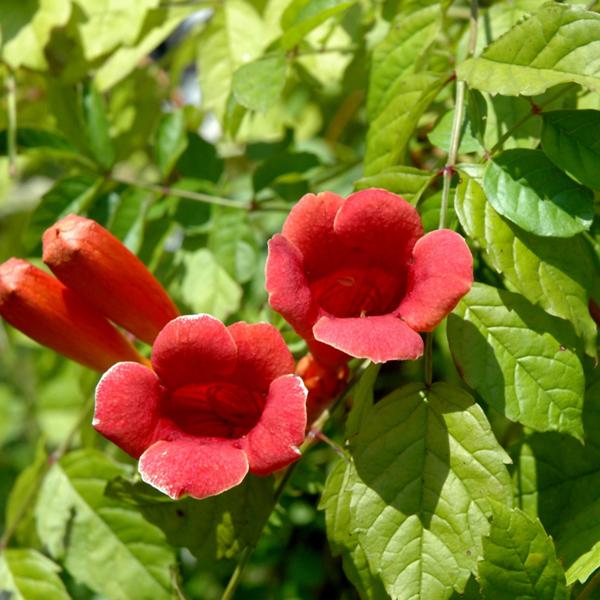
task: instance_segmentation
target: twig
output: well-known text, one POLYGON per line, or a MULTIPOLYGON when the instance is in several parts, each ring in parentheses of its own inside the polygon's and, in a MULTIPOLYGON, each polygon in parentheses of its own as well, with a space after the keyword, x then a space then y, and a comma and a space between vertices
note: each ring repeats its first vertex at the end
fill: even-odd
POLYGON ((250 205, 246 203, 241 203, 231 199, 211 195, 178 188, 145 182, 126 177, 110 175, 110 177, 113 181, 153 192, 162 195, 171 195, 200 202, 241 209, 246 210, 250 210, 250 205))
POLYGON ((16 97, 16 84, 14 75, 10 70, 7 75, 6 83, 8 128, 7 135, 7 145, 8 155, 9 175, 12 179, 17 177, 17 106, 16 97))
POLYGON ((532 118, 540 115, 544 108, 559 98, 567 92, 573 89, 576 84, 567 85, 542 103, 533 107, 531 111, 525 115, 514 124, 505 132, 491 149, 487 155, 493 155, 501 149, 505 141, 510 138, 514 132, 522 126, 532 118))

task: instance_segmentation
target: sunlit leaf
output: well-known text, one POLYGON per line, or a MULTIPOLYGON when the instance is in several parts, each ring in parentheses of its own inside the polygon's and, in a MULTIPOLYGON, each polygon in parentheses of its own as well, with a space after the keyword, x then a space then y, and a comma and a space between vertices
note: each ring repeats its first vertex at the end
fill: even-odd
POLYGON ((100 594, 116 600, 128 600, 133 597, 144 598, 171 599, 171 571, 175 564, 175 558, 161 531, 146 521, 135 508, 105 496, 104 489, 110 480, 128 471, 122 466, 118 465, 97 451, 81 450, 67 455, 54 465, 44 480, 36 507, 38 534, 52 556, 59 560, 72 575, 100 594))
POLYGON ((69 596, 58 574, 61 568, 45 556, 33 549, 25 549, 11 548, 5 549, 0 554, 0 597, 15 600, 69 600, 69 596))
POLYGON ((44 0, 23 2, 23 0, 3 0, 0 4, 0 28, 2 45, 1 52, 2 60, 15 69, 23 66, 31 69, 44 70, 48 66, 44 53, 44 49, 50 38, 52 29, 66 24, 71 13, 71 4, 69 0, 44 0))
POLYGON ((283 31, 283 35, 281 41, 283 48, 287 50, 291 49, 304 39, 306 35, 328 19, 342 12, 354 4, 355 0, 344 1, 336 0, 292 0, 283 13, 281 19, 281 27, 283 31))
POLYGON ((406 75, 415 71, 419 59, 431 45, 440 29, 442 14, 440 4, 431 4, 411 12, 403 11, 399 13, 393 23, 387 36, 373 49, 372 64, 369 79, 369 88, 367 101, 368 119, 373 120, 389 102, 394 93, 396 82, 406 75))
POLYGON ((489 161, 485 170, 483 182, 484 190, 488 199, 497 212, 527 231, 541 236, 570 237, 589 228, 593 218, 593 196, 591 191, 574 181, 552 163, 541 150, 513 149, 504 152, 489 161))
POLYGON ((476 282, 471 291, 461 301, 448 320, 448 340, 457 367, 467 383, 480 394, 483 399, 511 419, 539 431, 562 431, 581 439, 583 435, 581 419, 585 381, 582 365, 570 343, 574 338, 565 327, 566 323, 552 317, 517 294, 500 290, 476 282))
POLYGON ((367 562, 371 579, 379 577, 390 597, 450 598, 454 590, 462 592, 471 573, 475 573, 483 536, 489 533, 490 500, 511 504, 509 477, 505 465, 509 460, 495 439, 483 412, 464 391, 443 383, 436 383, 429 390, 420 384, 408 384, 375 404, 363 420, 360 431, 351 441, 352 461, 334 471, 324 491, 323 504, 327 508, 328 534, 334 541, 334 551, 348 551, 350 558, 359 543, 367 562))
POLYGON ((394 87, 394 93, 389 95, 389 102, 380 112, 377 118, 370 123, 367 138, 367 145, 364 170, 366 176, 377 175, 384 169, 403 161, 409 140, 419 119, 438 93, 444 82, 444 77, 426 72, 406 76, 397 82, 394 87))
POLYGON ((600 15, 578 6, 548 2, 535 14, 514 26, 511 30, 488 46, 479 57, 469 59, 458 65, 457 76, 466 81, 470 87, 495 94, 512 95, 531 95, 540 94, 550 87, 562 83, 574 82, 595 91, 600 90, 600 66, 596 59, 600 43, 600 15))
POLYGON ((552 540, 544 530, 540 522, 532 519, 526 514, 518 509, 511 509, 501 504, 493 504, 490 535, 483 540, 483 559, 479 564, 479 573, 483 594, 491 600, 535 599, 542 598, 549 600, 565 600, 568 596, 563 568, 557 558, 552 540))
POLYGON ((502 275, 508 285, 534 303, 539 305, 551 314, 571 321, 577 334, 584 339, 587 353, 596 355, 596 327, 588 311, 589 288, 594 278, 595 268, 589 248, 580 235, 567 239, 554 238, 550 240, 527 233, 500 216, 486 199, 481 186, 473 179, 462 174, 463 181, 459 184, 455 207, 462 225, 466 231, 484 250, 484 256, 495 270, 502 275))
POLYGON ((241 66, 233 73, 232 89, 236 99, 241 105, 251 110, 265 112, 278 101, 285 84, 286 68, 286 56, 282 53, 271 56, 267 56, 241 66))

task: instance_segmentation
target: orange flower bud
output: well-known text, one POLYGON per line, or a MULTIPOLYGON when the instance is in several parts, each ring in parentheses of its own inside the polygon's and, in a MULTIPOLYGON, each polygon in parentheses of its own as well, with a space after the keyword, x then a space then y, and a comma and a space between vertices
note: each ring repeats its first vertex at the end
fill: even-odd
POLYGON ((309 352, 298 362, 295 373, 302 378, 309 393, 307 400, 307 424, 312 424, 319 416, 336 398, 343 389, 348 380, 349 370, 346 364, 336 367, 327 367, 316 361, 309 352))
POLYGON ((74 290, 90 304, 115 323, 123 327, 145 342, 151 344, 161 329, 171 320, 178 316, 179 312, 161 285, 138 258, 133 254, 113 235, 93 220, 70 214, 45 231, 43 238, 43 260, 64 284, 74 290))
POLYGON ((53 277, 24 260, 13 258, 0 265, 0 315, 13 326, 38 342, 80 363, 102 372, 120 361, 147 362, 125 338, 100 314, 75 293, 53 277))

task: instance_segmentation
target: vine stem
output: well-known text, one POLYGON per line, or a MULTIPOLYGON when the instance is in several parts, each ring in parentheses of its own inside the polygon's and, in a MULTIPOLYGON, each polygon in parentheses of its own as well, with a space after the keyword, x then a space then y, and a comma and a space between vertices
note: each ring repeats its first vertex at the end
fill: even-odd
MULTIPOLYGON (((465 81, 458 80, 456 83, 455 106, 450 137, 450 146, 446 163, 443 169, 443 182, 441 204, 438 229, 446 228, 448 209, 452 178, 455 172, 455 168, 461 136, 461 129, 463 124, 465 108, 465 99, 467 88, 465 81)), ((476 50, 478 19, 478 0, 471 0, 469 18, 469 40, 467 57, 472 56, 476 50)), ((433 332, 428 332, 425 339, 424 362, 425 381, 428 386, 432 384, 433 374, 432 358, 433 346, 433 332)))
POLYGON ((16 90, 16 84, 14 75, 10 70, 6 77, 7 107, 8 126, 7 137, 8 165, 10 178, 16 178, 17 174, 17 113, 16 90))
POLYGON ((69 449, 77 432, 83 423, 89 412, 93 404, 93 396, 86 400, 78 417, 74 425, 58 448, 53 452, 49 456, 45 466, 39 473, 22 502, 15 516, 7 526, 0 540, 0 553, 6 548, 16 531, 20 522, 27 513, 31 505, 37 496, 40 486, 52 465, 62 458, 69 449))
POLYGON ((171 195, 196 201, 245 210, 248 210, 252 207, 246 203, 241 203, 231 199, 211 195, 162 185, 144 182, 128 177, 111 175, 109 178, 118 183, 121 183, 163 195, 171 195))
POLYGON ((521 127, 532 118, 540 115, 544 108, 555 101, 567 92, 572 90, 577 84, 568 84, 553 95, 544 102, 534 107, 532 106, 532 110, 511 126, 499 139, 489 152, 488 155, 493 155, 501 149, 505 141, 510 138, 515 131, 521 127))

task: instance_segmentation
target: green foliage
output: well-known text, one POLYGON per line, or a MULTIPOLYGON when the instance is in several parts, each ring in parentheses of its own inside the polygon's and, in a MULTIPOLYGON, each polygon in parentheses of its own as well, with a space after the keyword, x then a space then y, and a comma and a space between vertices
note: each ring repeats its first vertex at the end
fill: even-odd
MULTIPOLYGON (((360 547, 358 557, 366 559, 370 573, 376 574, 390 596, 450 598, 454 590, 462 592, 471 572, 475 572, 482 539, 489 532, 490 497, 511 504, 510 481, 504 464, 510 460, 495 439, 483 412, 464 391, 443 383, 436 383, 428 391, 422 384, 410 384, 388 395, 364 415, 357 435, 351 439, 351 461, 336 469, 329 478, 323 499, 328 521, 328 533, 334 549, 344 549, 352 555, 360 547)), ((376 589, 378 581, 366 581, 361 577, 363 584, 376 589)))
POLYGON ((146 519, 163 530, 169 542, 175 546, 188 548, 197 557, 204 560, 228 558, 233 558, 248 545, 255 545, 262 531, 264 521, 267 519, 273 507, 273 484, 271 478, 247 477, 242 484, 220 495, 199 502, 193 499, 186 499, 176 502, 172 501, 146 484, 139 482, 133 483, 121 477, 111 480, 106 494, 137 507, 146 519), (244 511, 238 510, 243 505, 244 511))
POLYGON ((3 552, 0 556, 0 594, 16 600, 69 600, 69 596, 62 581, 57 574, 61 569, 49 559, 35 550, 29 549, 10 549, 3 552))
POLYGON ((126 599, 133 597, 146 598, 170 598, 171 582, 175 558, 160 530, 144 520, 141 514, 126 504, 104 496, 104 489, 108 481, 128 471, 96 451, 83 450, 69 454, 54 465, 45 479, 39 494, 36 512, 38 533, 42 542, 53 557, 64 563, 66 569, 92 589, 111 598, 126 599))
POLYGON ((552 111, 544 113, 541 140, 545 154, 559 167, 584 184, 596 190, 600 190, 600 178, 595 167, 600 156, 600 147, 598 141, 600 137, 600 111, 592 110, 579 110, 577 111, 552 111))
POLYGON ((599 68, 594 59, 600 28, 600 15, 578 6, 548 2, 536 13, 512 28, 505 34, 491 43, 478 57, 469 59, 458 66, 457 75, 475 89, 506 95, 537 95, 557 84, 574 82, 597 92, 600 88, 599 68))
MULTIPOLYGON (((272 322, 299 360, 306 354, 306 343, 268 306, 264 270, 268 240, 279 231, 292 206, 306 193, 332 191, 342 196, 374 186, 396 192, 417 208, 426 232, 437 229, 442 212, 447 227, 464 236, 474 256, 475 285, 436 332, 424 334, 424 359, 376 365, 350 361, 347 387, 310 434, 292 470, 262 479, 250 474, 242 484, 215 497, 174 501, 138 479, 134 461, 93 431, 90 393, 98 378, 0 322, 0 509, 6 514, 0 535, 0 598, 106 600, 179 598, 219 600, 238 564, 246 561, 235 598, 443 599, 595 598, 600 567, 600 386, 597 329, 600 295, 600 96, 600 15, 595 6, 542 0, 479 2, 477 19, 470 19, 469 2, 394 0, 229 0, 225 2, 76 0, 2 0, 0 8, 0 236, 0 262, 17 255, 41 266, 41 234, 70 212, 96 219, 142 259, 184 313, 209 313, 231 324, 239 320, 272 322)), ((135 340, 145 357, 152 349, 135 340)))
POLYGON ((459 371, 467 383, 480 394, 483 399, 508 418, 538 431, 556 430, 566 432, 580 439, 584 436, 581 418, 585 380, 582 366, 572 345, 576 340, 564 323, 532 305, 519 295, 475 283, 469 294, 465 296, 448 320, 448 334, 451 350, 459 371))
POLYGON ((496 211, 527 231, 541 236, 570 237, 590 227, 593 217, 593 196, 590 190, 578 184, 554 166, 552 162, 539 150, 514 149, 503 152, 488 162, 483 179, 483 185, 486 196, 496 211))
POLYGON ((518 509, 510 509, 500 504, 493 504, 490 535, 483 540, 483 560, 479 563, 478 571, 483 593, 487 599, 509 600, 516 597, 535 599, 561 600, 568 597, 564 572, 556 556, 553 543, 538 520, 534 520, 518 509))

